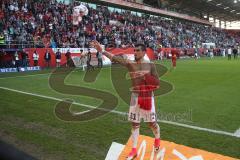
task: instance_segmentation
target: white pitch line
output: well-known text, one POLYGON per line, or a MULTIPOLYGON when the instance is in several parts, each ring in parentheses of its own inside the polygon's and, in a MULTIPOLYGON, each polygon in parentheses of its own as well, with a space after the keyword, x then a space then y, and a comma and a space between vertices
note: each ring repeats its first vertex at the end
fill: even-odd
POLYGON ((234 132, 234 134, 235 136, 240 138, 240 128, 238 129, 234 132))
MULTIPOLYGON (((0 87, 0 89, 6 90, 19 93, 29 95, 43 98, 57 101, 63 101, 67 99, 62 99, 54 97, 47 96, 33 93, 22 91, 9 88, 4 87, 0 87)), ((96 109, 97 107, 85 104, 78 103, 76 102, 71 103, 75 105, 81 106, 92 109, 96 109)), ((110 112, 122 115, 127 115, 127 113, 113 110, 111 111, 110 112)), ((110 110, 104 109, 98 109, 101 110, 105 110, 109 111, 110 110)))
MULTIPOLYGON (((200 127, 196 126, 189 125, 175 122, 162 120, 157 120, 162 123, 169 124, 182 127, 198 130, 221 135, 225 135, 233 137, 235 137, 239 138, 240 136, 240 128, 234 133, 227 132, 218 130, 216 130, 205 128, 200 127)), ((64 99, 57 98, 48 96, 46 96, 38 94, 27 92, 22 91, 9 88, 4 87, 0 87, 0 89, 6 90, 23 94, 39 97, 47 99, 59 101, 63 101, 64 99)), ((75 102, 72 103, 75 105, 84 106, 84 107, 92 109, 96 109, 97 107, 89 105, 79 103, 75 102)), ((113 113, 126 116, 129 113, 123 112, 112 110, 111 113, 113 113)))
POLYGON ((204 131, 212 133, 214 133, 222 135, 226 135, 234 137, 239 137, 237 136, 233 133, 223 131, 210 129, 206 128, 204 128, 196 126, 189 125, 175 122, 169 121, 161 120, 158 122, 167 123, 165 124, 170 124, 183 127, 188 128, 189 128, 197 130, 204 131))

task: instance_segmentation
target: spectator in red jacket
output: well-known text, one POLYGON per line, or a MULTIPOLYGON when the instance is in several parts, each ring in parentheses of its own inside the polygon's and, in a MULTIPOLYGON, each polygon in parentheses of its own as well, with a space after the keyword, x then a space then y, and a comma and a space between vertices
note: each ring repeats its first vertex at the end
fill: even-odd
POLYGON ((178 53, 174 52, 172 54, 172 67, 175 68, 176 68, 177 54, 178 53))

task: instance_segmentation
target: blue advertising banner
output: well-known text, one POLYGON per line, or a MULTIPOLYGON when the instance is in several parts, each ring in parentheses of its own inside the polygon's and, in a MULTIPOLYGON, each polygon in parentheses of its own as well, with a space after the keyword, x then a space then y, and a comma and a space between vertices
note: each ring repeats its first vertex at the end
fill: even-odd
POLYGON ((39 71, 40 70, 40 66, 36 66, 32 67, 21 67, 19 68, 19 72, 32 71, 39 71))
POLYGON ((20 67, 17 69, 18 68, 2 68, 0 69, 0 73, 7 73, 14 72, 18 72, 18 70, 19 68, 19 72, 33 71, 37 71, 41 70, 40 66, 35 66, 33 67, 20 67))
POLYGON ((0 73, 6 73, 13 72, 17 72, 17 68, 1 68, 0 71, 0 73))

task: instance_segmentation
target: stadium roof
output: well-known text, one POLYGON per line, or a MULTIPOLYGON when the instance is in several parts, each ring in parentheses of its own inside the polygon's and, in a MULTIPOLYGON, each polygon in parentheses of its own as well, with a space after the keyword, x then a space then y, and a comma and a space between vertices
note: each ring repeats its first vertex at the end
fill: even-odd
POLYGON ((239 21, 240 19, 240 0, 144 0, 143 2, 147 4, 156 6, 161 4, 161 7, 166 8, 173 8, 179 11, 183 11, 194 15, 201 16, 208 15, 217 19, 224 21, 239 21))

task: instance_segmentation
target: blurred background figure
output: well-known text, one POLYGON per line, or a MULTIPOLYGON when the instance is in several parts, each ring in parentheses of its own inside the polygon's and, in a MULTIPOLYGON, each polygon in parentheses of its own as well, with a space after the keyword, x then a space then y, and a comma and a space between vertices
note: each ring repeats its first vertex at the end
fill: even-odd
POLYGON ((235 59, 237 59, 238 55, 238 50, 236 45, 233 49, 234 60, 235 59))
POLYGON ((232 49, 230 45, 227 50, 228 60, 231 60, 232 53, 232 49))
POLYGON ((58 51, 56 53, 56 67, 60 67, 61 59, 61 53, 59 48, 58 51))
POLYGON ((82 67, 82 70, 85 71, 85 69, 87 66, 87 56, 83 51, 81 48, 80 53, 81 51, 80 59, 80 63, 82 67))
POLYGON ((51 55, 49 51, 47 49, 46 52, 44 56, 45 62, 45 63, 48 69, 50 67, 51 55))
POLYGON ((35 50, 33 54, 33 56, 34 66, 38 66, 39 55, 36 50, 35 50))

